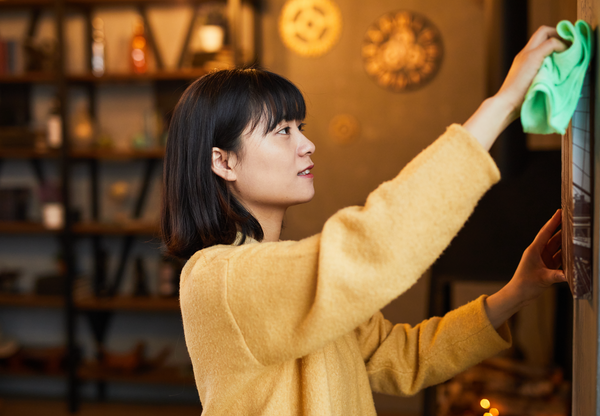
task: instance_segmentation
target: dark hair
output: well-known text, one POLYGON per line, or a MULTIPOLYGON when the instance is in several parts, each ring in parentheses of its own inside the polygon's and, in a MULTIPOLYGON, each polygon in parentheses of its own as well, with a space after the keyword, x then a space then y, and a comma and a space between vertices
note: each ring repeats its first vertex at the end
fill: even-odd
POLYGON ((169 254, 186 259, 199 250, 217 244, 234 244, 238 231, 242 234, 241 245, 248 236, 260 241, 265 237, 259 223, 229 191, 226 181, 214 173, 211 168, 213 146, 239 155, 242 133, 249 127, 253 130, 259 126, 265 126, 265 134, 273 130, 282 120, 304 120, 306 111, 305 102, 299 89, 285 78, 260 68, 246 68, 216 71, 199 78, 186 89, 174 110, 169 129, 163 173, 163 194, 161 218, 162 236, 169 254))

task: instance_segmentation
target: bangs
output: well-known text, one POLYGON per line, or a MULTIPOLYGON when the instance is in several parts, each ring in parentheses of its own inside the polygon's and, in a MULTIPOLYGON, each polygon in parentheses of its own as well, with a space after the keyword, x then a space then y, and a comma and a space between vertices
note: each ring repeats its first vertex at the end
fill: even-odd
POLYGON ((252 109, 250 125, 252 131, 258 126, 264 123, 265 129, 264 134, 271 132, 284 120, 289 121, 294 120, 303 121, 306 116, 306 107, 304 99, 298 88, 285 78, 267 71, 260 73, 256 73, 255 82, 252 86, 252 99, 251 107, 252 109))

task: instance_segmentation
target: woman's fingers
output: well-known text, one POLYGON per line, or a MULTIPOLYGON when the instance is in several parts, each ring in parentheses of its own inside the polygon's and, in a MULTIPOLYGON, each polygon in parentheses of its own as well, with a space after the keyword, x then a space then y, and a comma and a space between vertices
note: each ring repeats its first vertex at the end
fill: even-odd
POLYGON ((545 225, 544 225, 535 238, 532 244, 535 247, 540 251, 538 252, 543 252, 546 246, 554 234, 554 232, 561 222, 562 218, 562 210, 559 209, 545 225))
POLYGON ((556 263, 555 258, 556 253, 560 251, 562 244, 562 232, 560 229, 557 233, 552 236, 544 248, 543 252, 541 254, 542 259, 547 268, 554 269, 559 267, 556 263))
POLYGON ((540 45, 546 41, 551 38, 559 38, 558 33, 554 27, 544 26, 540 26, 536 31, 531 37, 523 50, 531 50, 536 48, 540 45))
POLYGON ((562 250, 558 250, 553 256, 553 260, 555 268, 557 269, 562 267, 562 250))
POLYGON ((547 56, 554 52, 561 52, 567 49, 567 45, 562 41, 557 38, 552 38, 548 39, 541 44, 537 47, 532 50, 532 51, 540 54, 542 59, 547 56))
POLYGON ((546 246, 546 251, 550 252, 553 255, 561 248, 562 244, 562 230, 560 230, 557 232, 551 237, 546 246))
POLYGON ((566 278, 563 271, 561 270, 553 270, 550 276, 549 282, 549 285, 566 281, 566 278))
POLYGON ((558 249, 560 250, 552 252, 548 251, 544 252, 541 257, 545 267, 549 269, 557 269, 561 267, 562 263, 562 250, 558 249))
POLYGON ((511 117, 518 117, 518 111, 522 104, 526 93, 544 61, 544 58, 554 52, 566 50, 567 46, 562 41, 557 38, 557 34, 555 28, 542 27, 531 37, 528 43, 525 47, 515 58, 507 76, 502 85, 497 95, 511 108, 511 117))

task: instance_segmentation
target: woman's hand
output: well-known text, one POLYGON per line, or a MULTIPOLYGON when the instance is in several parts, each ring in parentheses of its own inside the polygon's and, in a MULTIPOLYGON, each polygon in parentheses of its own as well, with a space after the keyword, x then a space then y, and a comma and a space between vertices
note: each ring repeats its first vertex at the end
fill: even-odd
POLYGON ((515 273, 510 282, 499 291, 486 299, 486 310, 489 320, 495 328, 499 328, 505 321, 524 306, 535 299, 554 283, 566 281, 564 273, 559 269, 562 263, 561 254, 561 231, 554 233, 561 221, 561 210, 558 210, 540 231, 530 246, 525 250, 515 273))
POLYGON ((564 50, 568 47, 560 40, 554 28, 542 26, 536 31, 522 51, 517 54, 507 75, 499 91, 492 97, 485 101, 463 126, 480 142, 485 149, 489 150, 501 132, 519 116, 521 106, 527 91, 542 64, 544 58, 554 52, 559 52, 564 50))
POLYGON ((505 101, 509 107, 513 109, 512 118, 511 122, 518 117, 526 93, 543 62, 544 58, 554 52, 559 52, 563 51, 568 47, 560 39, 555 28, 542 26, 534 33, 524 48, 517 54, 507 75, 500 89, 495 97, 505 101))

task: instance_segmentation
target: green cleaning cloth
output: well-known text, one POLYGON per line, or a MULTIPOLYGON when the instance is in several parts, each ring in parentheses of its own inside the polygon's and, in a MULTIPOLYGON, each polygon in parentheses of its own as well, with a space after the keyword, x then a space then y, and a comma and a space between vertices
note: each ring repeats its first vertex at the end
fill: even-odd
POLYGON ((578 20, 574 25, 568 21, 562 21, 557 24, 557 31, 560 37, 572 43, 570 47, 562 52, 555 52, 545 58, 526 95, 521 110, 521 121, 525 132, 530 133, 546 134, 557 133, 564 134, 575 111, 581 92, 587 68, 593 53, 593 32, 589 25, 582 20, 578 20))

